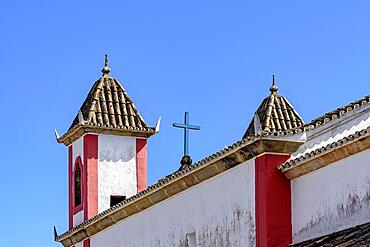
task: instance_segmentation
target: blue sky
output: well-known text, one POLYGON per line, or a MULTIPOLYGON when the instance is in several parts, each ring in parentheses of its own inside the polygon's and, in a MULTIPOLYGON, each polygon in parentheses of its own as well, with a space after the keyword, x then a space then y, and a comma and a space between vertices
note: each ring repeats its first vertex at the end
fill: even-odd
POLYGON ((64 134, 94 81, 100 77, 105 53, 109 53, 111 74, 120 80, 147 122, 152 125, 162 116, 161 133, 149 140, 148 153, 149 184, 178 169, 182 153, 182 131, 171 126, 173 122, 182 121, 185 109, 190 112, 190 122, 202 126, 202 130, 190 134, 190 153, 194 162, 217 151, 241 138, 250 120, 262 99, 268 95, 272 74, 276 74, 280 94, 287 97, 304 119, 308 121, 340 106, 369 94, 370 76, 370 1, 364 1, 194 1, 156 1, 2 1, 0 11, 0 62, 2 95, 0 99, 1 157, 0 187, 1 203, 0 246, 60 246, 53 242, 53 225, 57 226, 60 234, 67 229, 67 148, 55 142, 53 128, 64 134))

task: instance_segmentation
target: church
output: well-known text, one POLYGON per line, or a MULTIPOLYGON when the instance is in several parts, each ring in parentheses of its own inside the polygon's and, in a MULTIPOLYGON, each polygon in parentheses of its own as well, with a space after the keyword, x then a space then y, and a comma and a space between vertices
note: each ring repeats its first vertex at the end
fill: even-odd
POLYGON ((67 132, 60 136, 55 130, 57 142, 65 145, 68 149, 68 213, 69 231, 59 234, 54 227, 54 239, 66 247, 163 247, 171 246, 182 247, 271 247, 290 246, 294 247, 309 246, 370 246, 370 95, 349 103, 306 123, 288 100, 280 94, 274 80, 271 87, 252 117, 244 135, 232 145, 194 163, 188 155, 184 155, 178 170, 162 178, 155 184, 147 185, 147 139, 159 132, 159 124, 149 127, 124 88, 119 81, 111 76, 107 56, 101 77, 95 82, 67 132), (187 201, 192 201, 192 207, 188 207, 187 201))

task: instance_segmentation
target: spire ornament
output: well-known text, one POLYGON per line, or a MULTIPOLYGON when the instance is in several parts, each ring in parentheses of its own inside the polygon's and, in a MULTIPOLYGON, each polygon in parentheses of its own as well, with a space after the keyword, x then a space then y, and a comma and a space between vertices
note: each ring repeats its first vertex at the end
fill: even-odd
POLYGON ((58 235, 57 230, 55 225, 53 230, 54 234, 54 241, 58 241, 57 240, 58 235))
POLYGON ((187 167, 191 166, 192 162, 192 160, 189 154, 189 130, 200 130, 200 126, 193 125, 189 124, 189 112, 185 112, 185 115, 184 124, 180 123, 173 123, 173 127, 180 128, 184 129, 184 155, 181 160, 180 163, 181 165, 179 170, 182 170, 186 168, 187 167))
POLYGON ((272 78, 272 86, 270 87, 270 91, 273 95, 275 93, 276 94, 278 90, 278 88, 275 84, 275 75, 273 75, 272 78))
POLYGON ((105 54, 105 64, 103 69, 102 70, 103 76, 105 75, 109 75, 110 71, 110 68, 108 66, 108 56, 109 55, 105 54))

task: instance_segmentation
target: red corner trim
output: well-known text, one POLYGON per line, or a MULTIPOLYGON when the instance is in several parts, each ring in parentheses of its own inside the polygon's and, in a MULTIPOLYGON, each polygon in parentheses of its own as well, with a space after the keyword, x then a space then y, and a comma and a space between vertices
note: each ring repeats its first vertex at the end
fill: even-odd
POLYGON ((71 144, 68 148, 68 186, 69 190, 68 194, 69 216, 69 228, 70 230, 73 226, 73 197, 72 193, 73 189, 72 188, 72 169, 73 149, 71 144))
POLYGON ((145 139, 136 139, 136 156, 137 186, 137 192, 141 192, 147 188, 147 140, 145 139))
POLYGON ((83 247, 90 247, 90 239, 87 239, 83 241, 83 247))
POLYGON ((276 167, 288 159, 289 155, 266 154, 256 158, 255 166, 256 174, 256 191, 255 195, 256 205, 256 246, 259 247, 287 247, 292 241, 291 208, 291 191, 290 182, 276 167))
POLYGON ((98 213, 98 136, 94 135, 88 134, 83 137, 84 145, 84 158, 83 181, 84 187, 83 185, 84 215, 84 221, 90 218, 98 213))

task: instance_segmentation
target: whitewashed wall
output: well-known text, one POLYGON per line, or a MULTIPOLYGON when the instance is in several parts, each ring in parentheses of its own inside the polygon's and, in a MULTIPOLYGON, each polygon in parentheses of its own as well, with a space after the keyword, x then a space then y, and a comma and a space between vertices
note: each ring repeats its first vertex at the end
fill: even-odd
POLYGON ((333 232, 370 221, 370 149, 351 156, 345 159, 336 162, 316 171, 292 180, 292 212, 293 238, 294 242, 298 242, 333 232))
POLYGON ((79 243, 73 246, 76 247, 83 247, 83 243, 81 243, 83 242, 79 243))
POLYGON ((74 172, 74 168, 75 162, 78 156, 82 157, 81 158, 82 163, 84 162, 83 149, 83 137, 81 137, 75 141, 72 145, 72 169, 74 172))
POLYGON ((195 232, 197 246, 226 246, 230 247, 235 246, 251 247, 255 245, 255 163, 253 159, 213 178, 195 186, 169 199, 128 218, 93 236, 90 241, 92 247, 148 247, 185 246, 185 239, 187 234, 195 232))
POLYGON ((84 211, 82 210, 73 215, 73 226, 75 226, 83 222, 84 220, 84 211))
POLYGON ((137 193, 136 159, 136 139, 132 137, 105 135, 99 135, 98 138, 98 202, 98 213, 110 207, 110 195, 122 195, 129 197, 137 193))

